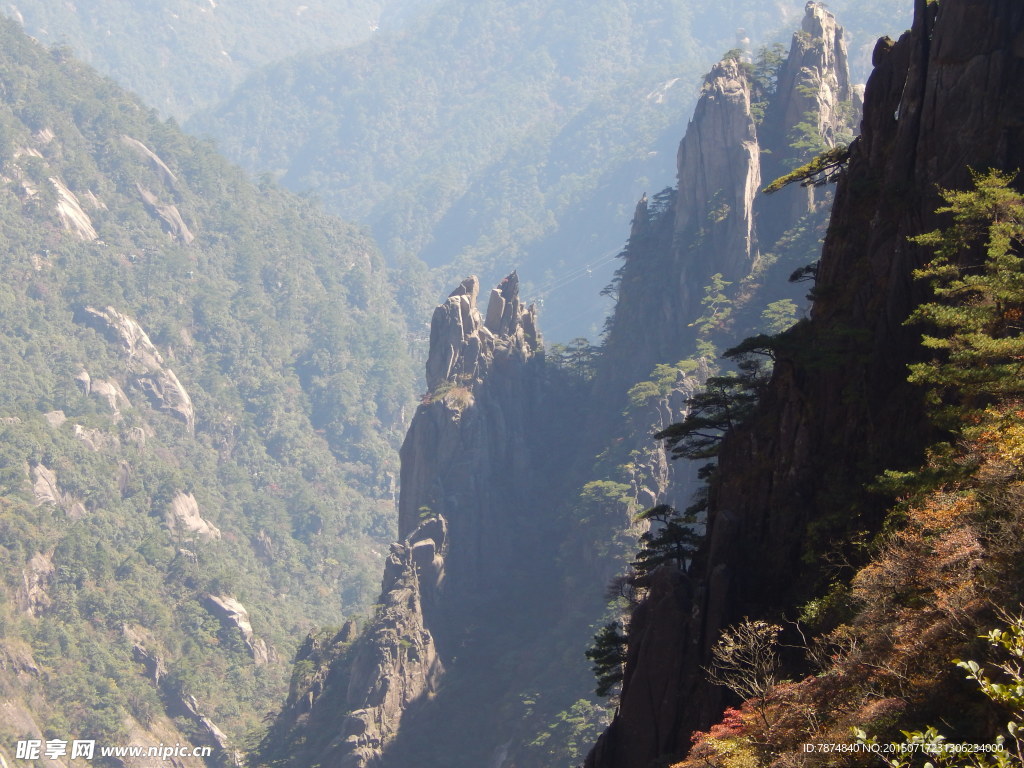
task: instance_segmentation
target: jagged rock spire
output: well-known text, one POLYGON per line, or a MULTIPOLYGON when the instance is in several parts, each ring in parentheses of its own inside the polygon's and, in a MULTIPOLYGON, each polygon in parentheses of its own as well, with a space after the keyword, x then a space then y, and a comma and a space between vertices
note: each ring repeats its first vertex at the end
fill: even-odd
POLYGON ((739 279, 747 273, 756 255, 753 206, 760 184, 760 150, 755 123, 750 111, 750 89, 748 79, 737 60, 730 58, 719 62, 707 76, 694 116, 680 145, 677 159, 679 196, 677 201, 675 231, 680 240, 698 239, 700 230, 705 230, 711 239, 704 247, 717 255, 725 279, 739 279))
POLYGON ((426 369, 427 391, 433 391, 444 381, 459 381, 468 385, 484 377, 498 350, 519 355, 525 359, 533 355, 538 350, 539 338, 536 328, 536 311, 534 307, 525 308, 518 296, 519 278, 514 270, 491 291, 485 320, 477 306, 480 280, 475 276, 468 276, 434 312, 431 322, 430 345, 426 369))

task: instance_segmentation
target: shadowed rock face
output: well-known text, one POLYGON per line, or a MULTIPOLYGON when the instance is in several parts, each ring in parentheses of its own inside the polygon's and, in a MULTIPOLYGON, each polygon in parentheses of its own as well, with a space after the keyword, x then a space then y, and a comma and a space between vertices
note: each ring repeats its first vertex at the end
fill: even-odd
POLYGON ((706 727, 720 715, 722 702, 700 673, 721 628, 746 616, 757 617, 798 603, 816 567, 802 556, 813 525, 829 524, 830 501, 838 493, 859 494, 860 524, 866 531, 879 526, 885 503, 858 490, 884 469, 916 465, 929 433, 918 393, 906 383, 906 365, 919 354, 919 329, 902 325, 912 308, 923 299, 924 287, 914 282, 911 273, 930 257, 907 238, 938 227, 936 187, 963 188, 970 183, 968 167, 1014 170, 1024 165, 1024 6, 1015 0, 944 0, 939 5, 918 0, 913 29, 896 42, 883 38, 875 49, 873 73, 867 85, 861 136, 852 146, 849 167, 838 188, 818 275, 811 323, 798 330, 797 345, 807 351, 845 339, 848 349, 827 368, 797 356, 782 356, 756 416, 721 445, 719 478, 712 490, 708 537, 690 578, 663 585, 636 616, 636 641, 631 643, 620 712, 586 762, 594 768, 640 768, 659 758, 684 754, 692 731, 706 727), (658 673, 673 678, 673 685, 655 690, 658 673))
MULTIPOLYGON (((294 692, 279 727, 302 734, 302 753, 288 755, 298 766, 316 762, 350 768, 390 764, 387 751, 413 707, 421 712, 432 707, 444 671, 467 653, 466 624, 479 619, 481 611, 516 613, 504 592, 515 593, 522 573, 547 568, 554 555, 543 544, 545 527, 532 521, 544 510, 536 501, 541 464, 549 464, 547 443, 531 444, 531 439, 552 429, 534 308, 525 308, 518 296, 518 277, 512 273, 490 292, 486 315, 477 306, 479 283, 475 277, 467 278, 433 313, 426 375, 430 391, 416 412, 401 452, 400 542, 393 543, 386 561, 378 610, 357 639, 338 639, 306 657, 322 661, 346 645, 306 692, 294 692), (540 549, 551 555, 535 569, 532 559, 540 549)), ((455 723, 447 703, 434 716, 455 723)))

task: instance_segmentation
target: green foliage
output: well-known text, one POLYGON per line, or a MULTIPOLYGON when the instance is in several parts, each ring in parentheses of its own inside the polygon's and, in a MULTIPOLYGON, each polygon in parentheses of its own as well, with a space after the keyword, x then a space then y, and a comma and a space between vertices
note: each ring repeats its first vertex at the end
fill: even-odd
MULTIPOLYGON (((406 346, 378 253, 364 234, 271 187, 257 188, 238 170, 72 59, 45 51, 5 20, 0 23, 0 118, 4 169, 0 187, 0 341, 0 563, 2 606, 15 598, 30 562, 50 562, 34 617, 17 612, 3 632, 27 643, 41 673, 21 694, 42 728, 64 734, 104 733, 117 744, 134 718, 145 726, 164 714, 158 693, 135 660, 127 633, 147 634, 142 644, 165 660, 168 684, 196 694, 202 709, 234 739, 258 724, 268 702, 282 697, 288 682, 288 659, 305 626, 335 622, 369 603, 379 580, 379 560, 371 552, 388 542, 393 524, 392 488, 402 411, 412 400, 406 346), (120 340, 85 323, 84 306, 109 306, 137 321, 192 400, 196 418, 192 432, 148 393, 140 358, 129 359, 120 340), (223 626, 203 600, 207 593, 234 596, 246 604, 255 632, 277 650, 279 661, 258 668, 236 630, 223 626), (221 530, 220 538, 182 531, 164 520, 170 501, 194 493, 201 516, 221 530), (78 201, 100 237, 70 232, 56 210, 57 188, 49 179, 59 179, 78 201), (189 244, 172 234, 140 195, 140 186, 177 211, 196 237, 189 244), (55 502, 37 499, 32 487, 43 470, 53 470, 55 502), (160 164, 122 137, 129 136, 160 159, 160 164)), ((0 687, 17 682, 13 673, 0 669, 0 687)))
POLYGON ((796 322, 798 309, 795 303, 790 299, 782 299, 768 304, 761 314, 764 327, 768 335, 775 335, 789 329, 796 322))
POLYGON ((1024 393, 1024 335, 1024 257, 1019 253, 1024 232, 1024 197, 1010 186, 1015 175, 994 171, 973 174, 974 189, 964 191, 940 190, 946 204, 937 211, 952 214, 952 226, 913 238, 917 244, 934 249, 936 256, 922 269, 915 271, 915 278, 929 280, 937 300, 923 303, 912 314, 907 323, 923 324, 930 329, 922 336, 924 346, 939 353, 930 361, 911 365, 910 381, 930 387, 932 403, 952 405, 945 413, 961 420, 969 411, 982 408, 994 398, 1016 397, 1024 393))
POLYGON ((628 641, 626 635, 620 632, 620 624, 616 621, 605 625, 595 634, 593 645, 587 650, 585 655, 592 663, 592 669, 597 681, 596 694, 600 697, 615 696, 623 679, 628 641))
POLYGON ((566 344, 554 344, 546 352, 546 358, 558 368, 568 371, 581 380, 587 381, 593 378, 600 350, 583 337, 576 337, 566 344))
POLYGON ((645 521, 651 524, 651 529, 640 536, 640 548, 633 563, 633 569, 636 576, 641 578, 663 564, 674 562, 678 568, 685 569, 697 550, 701 537, 697 530, 698 521, 696 511, 691 509, 681 513, 668 505, 660 504, 637 515, 637 521, 645 521))
POLYGON ((610 721, 607 709, 586 699, 579 699, 568 708, 557 713, 554 718, 530 745, 544 761, 544 765, 580 765, 610 721))
MULTIPOLYGON (((821 186, 836 181, 848 163, 850 154, 849 146, 844 144, 833 147, 821 146, 820 141, 813 143, 807 143, 806 147, 799 145, 804 149, 815 152, 810 160, 775 180, 762 190, 764 194, 771 194, 791 184, 799 182, 803 186, 821 186)), ((818 136, 816 126, 813 135, 818 136)))
POLYGON ((688 411, 683 421, 672 425, 654 435, 655 439, 664 440, 673 457, 700 460, 711 458, 717 455, 719 445, 726 434, 733 430, 752 413, 758 400, 758 389, 764 382, 763 374, 758 369, 741 374, 708 378, 703 390, 691 397, 688 404, 688 411))

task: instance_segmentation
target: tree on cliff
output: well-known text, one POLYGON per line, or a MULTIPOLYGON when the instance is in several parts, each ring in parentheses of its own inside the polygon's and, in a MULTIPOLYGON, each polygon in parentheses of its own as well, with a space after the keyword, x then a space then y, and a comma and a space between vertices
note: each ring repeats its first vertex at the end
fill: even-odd
POLYGON ((973 172, 974 189, 939 191, 946 204, 937 212, 953 214, 952 226, 916 237, 915 243, 934 248, 937 256, 914 276, 929 279, 937 300, 921 304, 907 322, 926 324, 938 332, 923 334, 924 347, 942 352, 929 361, 912 365, 910 380, 930 387, 933 405, 945 407, 939 413, 961 420, 996 400, 1024 395, 1024 257, 1020 256, 1024 237, 1024 197, 1010 186, 1015 175, 992 170, 984 174, 973 172), (979 267, 971 255, 984 248, 984 259, 979 267))

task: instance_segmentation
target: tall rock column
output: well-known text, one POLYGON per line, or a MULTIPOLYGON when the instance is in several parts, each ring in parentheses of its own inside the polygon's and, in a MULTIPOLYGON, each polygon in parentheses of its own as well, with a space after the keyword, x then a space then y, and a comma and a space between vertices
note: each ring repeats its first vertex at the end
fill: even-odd
POLYGON ((696 110, 678 150, 678 196, 676 201, 674 230, 677 242, 692 243, 706 253, 713 253, 716 268, 729 281, 745 278, 756 258, 757 249, 754 227, 754 201, 761 185, 760 150, 755 123, 750 110, 750 83, 738 60, 730 58, 718 63, 706 78, 696 110))
MULTIPOLYGON (((352 768, 409 764, 389 753, 394 747, 422 753, 425 748, 444 748, 444 739, 426 743, 412 736, 408 747, 396 743, 410 719, 429 722, 431 731, 465 719, 464 707, 482 711, 486 703, 467 695, 445 698, 438 693, 441 680, 459 667, 464 656, 499 657, 513 633, 506 625, 522 621, 516 601, 526 602, 527 583, 555 560, 542 520, 536 478, 559 463, 547 456, 545 444, 557 422, 550 415, 535 310, 519 301, 517 275, 513 272, 489 293, 486 314, 478 310, 478 278, 467 277, 433 313, 426 375, 429 390, 418 408, 402 448, 399 541, 390 545, 376 614, 358 637, 337 638, 306 659, 317 671, 293 692, 267 743, 283 764, 297 767, 317 763, 352 768)), ((486 731, 478 739, 491 750, 486 731)))

